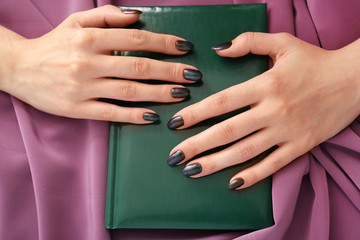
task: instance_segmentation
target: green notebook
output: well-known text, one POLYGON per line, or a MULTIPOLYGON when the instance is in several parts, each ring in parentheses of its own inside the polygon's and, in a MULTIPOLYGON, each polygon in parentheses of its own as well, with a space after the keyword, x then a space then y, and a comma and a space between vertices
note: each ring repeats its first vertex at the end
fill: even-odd
POLYGON ((140 52, 122 52, 122 55, 139 56, 174 62, 181 62, 195 66, 204 74, 203 80, 199 83, 186 85, 191 91, 191 97, 183 102, 167 104, 118 102, 122 105, 147 107, 156 111, 162 120, 158 123, 149 125, 137 125, 118 123, 111 123, 105 227, 110 229, 121 228, 202 229, 246 229, 250 230, 268 227, 273 225, 271 193, 271 179, 267 178, 254 186, 240 191, 228 191, 228 183, 231 177, 242 169, 263 158, 264 154, 247 163, 226 169, 206 177, 195 179, 185 177, 182 172, 184 165, 172 167, 168 166, 167 159, 172 148, 185 139, 202 131, 212 125, 246 109, 241 110, 205 121, 189 129, 172 131, 167 128, 167 123, 177 111, 216 92, 247 80, 267 70, 268 64, 267 57, 250 55, 237 59, 219 57, 210 47, 231 40, 241 33, 248 31, 267 32, 266 4, 250 4, 247 5, 187 6, 165 7, 133 7, 142 11, 141 20, 130 28, 138 28, 155 32, 173 34, 184 38, 194 44, 194 50, 183 56, 170 56, 156 53, 140 52))

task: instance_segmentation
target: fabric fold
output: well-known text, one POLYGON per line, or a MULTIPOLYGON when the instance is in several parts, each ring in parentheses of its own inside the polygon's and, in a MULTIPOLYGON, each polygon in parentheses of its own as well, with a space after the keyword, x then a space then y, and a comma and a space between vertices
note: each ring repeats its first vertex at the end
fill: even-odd
MULTIPOLYGON (((108 123, 96 121, 72 119, 54 116, 41 112, 5 93, 0 92, 0 239, 110 239, 283 239, 360 239, 360 229, 356 226, 360 219, 360 123, 358 119, 340 133, 301 157, 277 173, 273 177, 273 203, 275 226, 253 232, 158 230, 128 230, 108 231, 104 229, 108 142, 108 123)), ((312 44, 320 45, 326 49, 338 49, 360 37, 360 22, 358 18, 360 2, 349 0, 278 0, 264 1, 238 0, 232 1, 222 0, 210 1, 200 0, 195 4, 231 4, 267 2, 268 8, 269 32, 288 32, 312 44)), ((28 38, 38 37, 50 31, 72 13, 107 4, 136 6, 141 5, 192 5, 194 1, 186 0, 168 1, 118 0, 78 1, 62 0, 55 3, 41 0, 0 1, 0 24, 28 38)))

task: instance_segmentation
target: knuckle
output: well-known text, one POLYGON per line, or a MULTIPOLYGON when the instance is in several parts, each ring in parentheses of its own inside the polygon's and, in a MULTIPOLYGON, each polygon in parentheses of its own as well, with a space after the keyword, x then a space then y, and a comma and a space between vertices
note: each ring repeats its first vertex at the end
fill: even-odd
POLYGON ((133 110, 131 110, 128 115, 127 118, 128 118, 128 122, 132 123, 136 123, 138 119, 137 117, 138 115, 137 111, 133 110))
POLYGON ((241 159, 245 161, 250 159, 254 157, 254 152, 255 154, 254 147, 253 145, 247 145, 245 146, 240 146, 236 148, 237 152, 241 159))
POLYGON ((248 47, 250 51, 251 53, 252 51, 251 47, 253 44, 254 40, 256 36, 256 33, 254 32, 246 32, 242 34, 242 36, 244 39, 245 43, 248 47))
POLYGON ((299 144, 301 144, 303 148, 308 148, 306 149, 313 148, 315 146, 319 145, 322 141, 319 136, 320 136, 319 131, 315 129, 311 131, 306 131, 306 132, 303 137, 302 143, 299 144))
POLYGON ((293 37, 290 33, 284 32, 280 33, 277 33, 277 35, 278 41, 282 43, 282 44, 286 44, 290 41, 291 41, 293 37))
POLYGON ((129 35, 130 41, 131 41, 136 45, 143 45, 146 41, 146 36, 144 32, 144 31, 136 29, 131 29, 129 35))
POLYGON ((286 87, 286 79, 285 79, 281 76, 278 74, 276 74, 268 72, 267 75, 267 81, 263 83, 263 88, 266 93, 270 94, 273 96, 277 96, 282 93, 283 93, 283 91, 286 87))
POLYGON ((234 130, 232 126, 230 125, 223 125, 225 126, 220 126, 216 127, 215 132, 217 136, 220 140, 226 141, 226 142, 232 139, 233 139, 234 134, 234 130))
POLYGON ((70 15, 69 16, 66 20, 67 21, 72 22, 70 23, 75 23, 79 18, 81 16, 81 12, 75 12, 77 13, 73 13, 70 15))
POLYGON ((107 107, 102 109, 101 109, 99 113, 99 119, 105 120, 106 121, 110 121, 114 119, 115 113, 115 109, 112 107, 107 107))
POLYGON ((169 36, 164 36, 164 45, 165 49, 173 49, 175 45, 173 41, 173 37, 169 36))
POLYGON ((254 40, 255 36, 255 32, 246 32, 242 34, 242 37, 247 41, 245 42, 250 43, 254 40))
POLYGON ((283 119, 290 115, 293 111, 293 107, 291 103, 289 102, 282 102, 282 104, 281 102, 277 108, 277 111, 281 118, 283 119))
POLYGON ((278 119, 275 121, 281 121, 286 120, 293 110, 292 104, 288 102, 284 102, 280 99, 278 100, 277 100, 275 104, 274 104, 268 109, 267 114, 270 119, 278 119))
POLYGON ((220 94, 213 95, 212 98, 212 105, 215 109, 220 111, 224 111, 228 105, 229 101, 228 96, 222 93, 218 93, 220 94))
POLYGON ((273 113, 275 117, 276 115, 278 120, 279 119, 286 120, 296 109, 295 103, 291 100, 284 99, 283 97, 278 97, 274 105, 274 111, 273 113))
POLYGON ((125 83, 120 84, 119 88, 119 92, 121 93, 123 97, 127 99, 131 99, 135 97, 137 92, 137 91, 136 87, 134 83, 127 82, 125 83))
POLYGON ((143 76, 147 74, 150 68, 150 66, 148 62, 143 58, 136 58, 133 60, 132 67, 132 68, 137 75, 139 76, 143 76))
POLYGON ((81 21, 86 13, 86 11, 81 11, 73 13, 65 20, 70 23, 77 28, 80 29, 82 28, 81 21))
POLYGON ((71 57, 73 58, 70 60, 69 68, 72 76, 77 76, 82 73, 89 70, 91 67, 90 61, 87 59, 81 56, 81 54, 75 54, 71 57))
POLYGON ((82 85, 79 81, 68 81, 67 83, 62 86, 62 90, 65 98, 73 98, 75 96, 79 95, 82 91, 83 86, 82 85))
POLYGON ((171 79, 179 79, 183 78, 182 75, 182 65, 178 63, 174 63, 176 64, 170 64, 169 69, 170 80, 171 79))
POLYGON ((84 29, 78 29, 75 34, 74 37, 73 42, 74 40, 75 45, 82 47, 87 48, 93 45, 95 41, 95 40, 94 36, 91 30, 83 28, 84 29))
POLYGON ((108 4, 106 5, 105 5, 102 7, 106 12, 111 11, 118 10, 118 8, 113 5, 108 4))

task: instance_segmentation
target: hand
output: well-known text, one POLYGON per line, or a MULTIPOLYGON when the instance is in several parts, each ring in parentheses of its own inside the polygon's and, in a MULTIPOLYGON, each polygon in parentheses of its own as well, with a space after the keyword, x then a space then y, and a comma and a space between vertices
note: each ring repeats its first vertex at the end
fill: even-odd
POLYGON ((266 72, 246 82, 234 86, 213 95, 197 103, 180 110, 169 123, 172 128, 181 129, 187 128, 206 119, 219 115, 250 105, 251 109, 215 125, 204 131, 182 142, 171 151, 168 161, 170 165, 181 164, 190 160, 195 156, 210 149, 242 139, 229 147, 219 152, 190 161, 184 169, 184 174, 196 178, 205 176, 230 166, 245 162, 272 147, 279 146, 276 150, 255 165, 236 174, 230 181, 229 189, 240 189, 248 187, 276 172, 317 145, 337 134, 355 119, 359 114, 360 104, 360 63, 360 40, 342 49, 334 51, 327 51, 302 41, 288 34, 244 33, 230 43, 222 44, 215 48, 220 56, 227 57, 239 57, 250 53, 270 56, 274 63, 274 67, 266 72))
POLYGON ((184 64, 163 62, 144 58, 112 56, 112 51, 150 51, 178 55, 184 54, 192 48, 192 44, 179 37, 131 29, 107 28, 103 27, 123 27, 137 21, 141 12, 134 10, 122 10, 114 6, 107 6, 87 11, 73 14, 55 29, 49 33, 37 39, 27 39, 20 37, 13 37, 7 47, 11 47, 6 54, 0 54, 0 58, 6 58, 6 68, 0 68, 1 84, 1 89, 43 111, 54 114, 74 118, 81 118, 142 124, 152 122, 158 118, 155 112, 149 109, 139 108, 127 108, 100 101, 97 99, 114 99, 128 101, 140 101, 173 102, 182 101, 190 92, 181 85, 153 85, 130 81, 136 79, 151 79, 162 80, 179 83, 192 83, 201 78, 201 73, 193 67, 184 64))

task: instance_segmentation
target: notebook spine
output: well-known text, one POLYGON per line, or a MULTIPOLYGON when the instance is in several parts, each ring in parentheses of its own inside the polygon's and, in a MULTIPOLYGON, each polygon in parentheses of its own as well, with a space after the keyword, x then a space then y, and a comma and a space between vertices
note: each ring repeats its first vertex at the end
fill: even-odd
POLYGON ((105 224, 106 229, 113 229, 116 222, 114 218, 115 207, 116 199, 115 200, 116 194, 115 195, 116 189, 117 161, 118 149, 119 141, 115 141, 115 139, 120 139, 119 136, 120 128, 116 126, 115 127, 116 123, 110 123, 110 129, 109 152, 108 170, 107 187, 106 205, 105 224))

